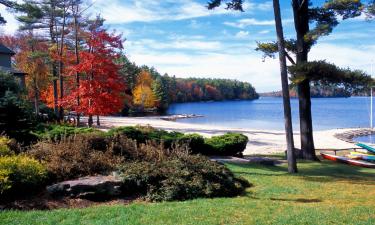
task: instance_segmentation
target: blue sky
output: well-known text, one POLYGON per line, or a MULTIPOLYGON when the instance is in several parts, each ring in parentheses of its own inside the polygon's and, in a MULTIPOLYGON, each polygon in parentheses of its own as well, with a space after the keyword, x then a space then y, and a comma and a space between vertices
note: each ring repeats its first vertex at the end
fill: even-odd
MULTIPOLYGON (((131 60, 140 65, 144 64, 153 66, 161 72, 180 77, 192 77, 232 78, 252 83, 259 92, 276 90, 280 89, 280 83, 278 61, 270 59, 263 62, 261 53, 255 51, 256 41, 270 41, 275 39, 274 23, 272 1, 246 0, 243 13, 228 11, 223 8, 219 8, 213 11, 208 11, 205 7, 207 0, 165 0, 161 1, 153 0, 95 0, 90 10, 93 15, 100 13, 106 20, 106 25, 110 28, 122 33, 127 40, 125 44, 125 51, 131 60)), ((340 66, 363 70, 370 72, 371 62, 375 60, 375 22, 367 22, 364 17, 354 19, 342 22, 330 36, 322 38, 310 53, 310 59, 325 59, 340 66)), ((284 28, 286 37, 294 37, 293 16, 289 0, 280 0, 281 4, 284 28)), ((4 32, 14 32, 16 25, 11 15, 6 15, 9 23, 3 28, 4 32)), ((320 5, 324 1, 314 0, 313 5, 320 5)), ((0 13, 6 13, 2 7, 0 13)))

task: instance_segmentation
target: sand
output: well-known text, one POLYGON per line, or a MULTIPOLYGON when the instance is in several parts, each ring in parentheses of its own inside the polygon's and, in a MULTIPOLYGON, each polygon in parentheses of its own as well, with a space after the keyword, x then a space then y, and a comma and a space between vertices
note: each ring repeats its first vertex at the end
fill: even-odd
MULTIPOLYGON (((245 155, 260 154, 271 154, 284 152, 286 148, 285 133, 279 130, 265 130, 247 129, 239 128, 237 129, 215 126, 199 124, 190 124, 179 122, 169 121, 163 120, 157 117, 100 117, 102 127, 108 128, 122 126, 149 125, 153 127, 170 131, 176 131, 186 133, 198 133, 206 137, 214 135, 219 135, 228 132, 239 132, 248 136, 249 140, 247 147, 244 153, 245 155)), ((354 144, 337 139, 334 135, 340 133, 342 133, 359 129, 331 129, 333 130, 316 131, 314 134, 315 145, 316 149, 338 149, 355 148, 354 144)), ((295 133, 294 137, 295 141, 295 147, 300 148, 299 133, 295 133)))

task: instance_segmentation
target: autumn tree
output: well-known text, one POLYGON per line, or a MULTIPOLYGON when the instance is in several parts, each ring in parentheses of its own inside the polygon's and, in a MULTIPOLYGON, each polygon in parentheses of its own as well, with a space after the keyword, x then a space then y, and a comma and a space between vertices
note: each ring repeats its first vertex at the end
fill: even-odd
POLYGON ((138 76, 137 79, 137 83, 133 91, 133 101, 134 105, 135 105, 142 108, 152 108, 156 107, 157 101, 156 97, 152 89, 153 82, 154 82, 151 75, 148 71, 142 70, 138 76))
POLYGON ((119 72, 120 66, 113 61, 119 57, 119 51, 123 49, 122 43, 122 39, 120 35, 109 34, 105 29, 98 27, 91 30, 88 38, 86 41, 87 49, 80 52, 80 59, 79 64, 71 67, 69 75, 75 77, 78 72, 81 76, 78 87, 74 80, 69 91, 60 104, 65 107, 88 116, 88 125, 92 127, 93 121, 93 115, 107 115, 119 112, 122 108, 124 104, 123 100, 124 84, 120 77, 119 72), (78 95, 80 100, 80 105, 76 104, 78 95))

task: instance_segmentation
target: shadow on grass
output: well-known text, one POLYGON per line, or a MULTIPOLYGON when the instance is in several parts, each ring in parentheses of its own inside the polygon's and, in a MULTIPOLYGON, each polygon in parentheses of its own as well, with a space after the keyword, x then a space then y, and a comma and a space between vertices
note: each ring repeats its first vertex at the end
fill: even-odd
POLYGON ((236 164, 232 163, 227 165, 235 166, 234 172, 240 175, 244 175, 271 176, 295 176, 299 177, 308 181, 321 182, 332 182, 343 181, 355 184, 374 184, 375 180, 375 169, 371 169, 358 167, 337 163, 325 161, 320 162, 304 161, 299 161, 298 164, 299 173, 295 174, 287 174, 287 165, 273 166, 268 166, 253 164, 236 164))
POLYGON ((295 198, 297 199, 289 198, 277 198, 273 197, 269 198, 260 198, 253 195, 254 194, 250 192, 250 193, 246 196, 252 199, 259 200, 268 200, 273 201, 288 202, 305 203, 317 203, 324 202, 320 199, 316 198, 295 198))

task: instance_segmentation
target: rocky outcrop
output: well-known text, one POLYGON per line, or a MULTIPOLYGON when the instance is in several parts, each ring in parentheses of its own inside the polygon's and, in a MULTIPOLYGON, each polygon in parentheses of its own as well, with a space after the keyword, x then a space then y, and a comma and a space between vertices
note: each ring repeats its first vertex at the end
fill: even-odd
POLYGON ((58 183, 47 187, 48 193, 52 195, 57 197, 62 196, 68 196, 78 198, 92 199, 96 199, 109 198, 121 195, 121 188, 122 182, 120 179, 113 176, 92 176, 80 178, 76 180, 71 180, 58 183))

